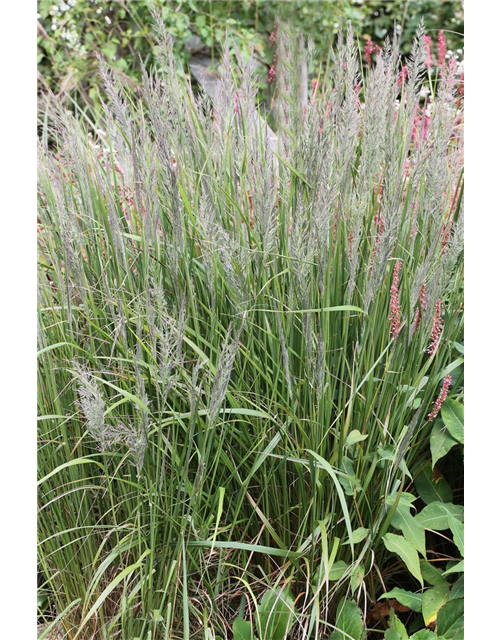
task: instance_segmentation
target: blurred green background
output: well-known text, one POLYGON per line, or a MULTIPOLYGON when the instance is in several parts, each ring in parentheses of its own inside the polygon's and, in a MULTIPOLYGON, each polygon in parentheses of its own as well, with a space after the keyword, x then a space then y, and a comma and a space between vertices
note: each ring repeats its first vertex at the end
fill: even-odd
POLYGON ((268 38, 278 15, 293 27, 300 27, 306 36, 314 41, 318 54, 310 73, 327 57, 341 21, 352 20, 362 50, 369 39, 379 44, 396 29, 401 32, 401 47, 403 55, 409 52, 415 30, 423 17, 428 32, 436 46, 438 31, 442 28, 446 34, 448 48, 463 56, 463 0, 457 0, 291 0, 287 1, 251 0, 38 0, 38 62, 40 91, 46 88, 89 111, 99 110, 99 91, 100 81, 94 52, 99 51, 133 91, 140 79, 140 57, 150 69, 156 65, 150 10, 152 5, 159 9, 168 31, 175 38, 175 50, 186 71, 190 56, 211 56, 213 60, 218 58, 227 31, 246 58, 254 49, 265 97, 267 73, 275 55, 268 38))

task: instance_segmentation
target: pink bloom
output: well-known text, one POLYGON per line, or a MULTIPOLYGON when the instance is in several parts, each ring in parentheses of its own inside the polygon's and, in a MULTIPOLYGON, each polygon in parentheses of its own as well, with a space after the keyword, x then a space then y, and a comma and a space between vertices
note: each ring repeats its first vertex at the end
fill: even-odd
POLYGON ((276 44, 277 40, 277 27, 278 26, 274 25, 273 30, 270 34, 269 39, 271 46, 273 46, 276 44))
POLYGON ((375 45, 374 50, 376 56, 379 56, 381 52, 381 49, 379 45, 375 45))
POLYGON ((418 328, 420 324, 421 320, 421 317, 420 310, 417 306, 415 314, 415 318, 413 328, 413 332, 415 332, 418 328))
POLYGON ((436 303, 433 325, 431 333, 431 344, 427 351, 430 356, 434 355, 437 349, 439 342, 441 334, 442 327, 441 308, 441 301, 439 298, 436 303))
POLYGON ((430 36, 426 35, 424 37, 425 48, 426 50, 426 59, 425 64, 428 68, 432 66, 432 58, 431 49, 432 41, 430 36))
POLYGON ((349 259, 351 262, 352 258, 353 240, 353 233, 351 230, 348 235, 349 249, 349 259))
POLYGON ((332 100, 328 100, 326 104, 326 113, 325 117, 328 119, 329 119, 332 113, 333 109, 333 103, 330 101, 332 100))
POLYGON ((396 341, 401 329, 401 309, 399 301, 399 283, 400 277, 399 273, 403 263, 399 260, 395 265, 393 275, 393 282, 390 291, 390 306, 389 321, 391 325, 391 333, 396 341))
POLYGON ((438 38, 438 66, 442 67, 444 64, 447 48, 446 42, 446 38, 443 30, 440 30, 438 38))
MULTIPOLYGON (((374 241, 373 248, 372 257, 370 262, 369 271, 371 273, 373 266, 373 261, 379 249, 381 242, 381 236, 383 235, 385 228, 383 217, 376 214, 373 219, 377 229, 377 236, 374 241)), ((379 194, 382 190, 382 183, 379 188, 379 194)), ((376 185, 374 189, 377 189, 376 185)))
POLYGON ((398 80, 398 87, 402 85, 407 79, 408 75, 408 68, 405 64, 401 69, 398 80))
POLYGON ((423 311, 427 308, 426 291, 426 287, 425 283, 424 283, 421 288, 419 299, 420 299, 420 304, 423 311))
POLYGON ((373 43, 371 39, 368 39, 367 43, 364 50, 366 61, 368 66, 372 65, 371 64, 371 55, 374 49, 373 47, 373 43))
POLYGON ((442 230, 441 233, 442 240, 441 243, 441 247, 443 251, 444 251, 448 243, 450 234, 450 227, 449 225, 445 225, 442 230))
POLYGON ((459 98, 457 102, 457 106, 461 105, 464 94, 464 71, 463 70, 458 83, 457 92, 459 98))
POLYGON ((414 326, 413 327, 413 333, 417 330, 421 322, 422 318, 421 310, 423 311, 427 308, 426 291, 425 282, 421 288, 419 298, 420 303, 420 307, 417 306, 415 314, 414 326))
POLYGON ((444 380, 442 389, 436 401, 432 410, 428 415, 428 419, 432 420, 436 418, 442 405, 446 398, 451 384, 451 376, 447 376, 444 380))
POLYGON ((269 84, 272 84, 276 76, 276 67, 274 63, 273 63, 270 68, 269 71, 269 76, 268 80, 269 84))

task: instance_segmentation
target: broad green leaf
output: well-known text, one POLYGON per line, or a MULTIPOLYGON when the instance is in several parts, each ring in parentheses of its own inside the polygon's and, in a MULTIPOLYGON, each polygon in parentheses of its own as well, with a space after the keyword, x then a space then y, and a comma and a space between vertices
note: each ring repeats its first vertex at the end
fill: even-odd
MULTIPOLYGON (((403 492, 399 494, 398 507, 406 506, 409 508, 414 507, 413 502, 417 500, 417 497, 409 493, 403 492)), ((387 505, 392 506, 395 502, 398 497, 397 491, 395 493, 388 495, 385 500, 387 505)))
POLYGON ((360 431, 356 429, 353 429, 349 434, 346 439, 345 444, 346 446, 350 446, 357 443, 362 441, 368 438, 368 434, 362 435, 360 431))
POLYGON ((389 621, 389 624, 392 629, 398 633, 402 640, 408 640, 408 634, 406 630, 405 626, 399 618, 395 614, 393 610, 391 610, 389 621))
POLYGON ((456 342, 454 342, 453 345, 457 350, 458 351, 463 355, 464 355, 464 345, 456 342))
POLYGON ((458 579, 453 586, 450 593, 450 600, 455 598, 464 597, 464 575, 463 575, 458 578, 458 579))
POLYGON ((234 621, 233 630, 234 640, 252 640, 254 637, 252 633, 252 626, 250 622, 243 619, 243 618, 239 617, 234 621))
MULTIPOLYGON (((392 464, 395 464, 398 457, 398 453, 393 445, 387 445, 383 447, 379 444, 377 452, 381 461, 388 461, 392 464)), ((403 457, 399 463, 399 467, 405 474, 408 478, 412 479, 412 475, 409 470, 403 457)))
POLYGON ((384 636, 384 640, 403 640, 403 636, 394 629, 387 629, 384 636))
POLYGON ((422 602, 423 594, 416 593, 410 592, 399 588, 395 588, 390 591, 382 595, 379 599, 384 598, 394 598, 401 604, 408 607, 414 611, 420 613, 422 610, 422 602))
POLYGON ((288 588, 283 591, 270 589, 265 592, 261 600, 259 611, 261 636, 269 640, 284 640, 293 625, 295 618, 294 600, 288 588))
POLYGON ((442 572, 437 569, 435 565, 423 559, 420 563, 421 572, 425 582, 432 586, 447 585, 447 580, 443 577, 442 572))
POLYGON ((355 479, 356 474, 353 461, 349 457, 344 456, 342 461, 341 468, 345 475, 339 475, 339 481, 344 489, 345 494, 350 496, 354 495, 354 490, 356 486, 360 486, 356 478, 355 479))
POLYGON ((425 530, 422 524, 415 519, 410 513, 407 507, 400 508, 399 505, 391 520, 391 526, 399 530, 401 530, 406 540, 418 551, 424 556, 426 555, 425 538, 425 530))
POLYGON ((347 568, 348 570, 348 565, 343 561, 336 561, 331 567, 329 573, 329 581, 335 581, 339 580, 345 575, 347 568))
POLYGON ((462 444, 464 443, 464 405, 448 397, 443 404, 441 410, 441 416, 449 432, 456 440, 462 444))
POLYGON ((445 571, 443 573, 444 576, 449 574, 456 573, 464 572, 464 560, 461 561, 455 564, 453 564, 445 571))
POLYGON ((45 608, 45 607, 48 602, 48 598, 46 594, 37 594, 37 608, 45 608))
POLYGON ((462 556, 464 556, 464 524, 452 516, 448 516, 449 527, 452 532, 454 541, 458 548, 462 556))
POLYGON ((342 598, 337 609, 336 625, 337 629, 330 636, 331 640, 346 640, 350 637, 354 640, 361 640, 364 635, 364 626, 361 612, 355 602, 346 598, 342 598))
POLYGON ((464 507, 460 505, 455 505, 451 503, 434 502, 429 504, 419 513, 414 517, 418 522, 427 529, 436 531, 440 531, 449 529, 449 517, 452 517, 460 521, 463 521, 464 507))
POLYGON ((411 635, 409 640, 443 640, 442 638, 438 638, 434 632, 428 629, 423 629, 414 634, 411 635))
MULTIPOLYGON (((365 528, 361 527, 354 530, 353 529, 352 536, 352 540, 353 544, 359 543, 365 539, 369 533, 369 530, 365 528)), ((347 541, 342 544, 344 545, 349 544, 349 541, 347 541)))
POLYGON ((442 585, 426 590, 423 595, 422 604, 422 613, 426 627, 427 627, 436 620, 438 612, 447 601, 449 597, 450 591, 447 586, 442 585))
POLYGON ((415 485, 422 500, 427 504, 437 501, 445 503, 451 502, 453 498, 452 490, 445 478, 441 474, 434 478, 430 465, 427 465, 415 478, 415 485))
POLYGON ((383 538, 385 546, 388 550, 397 554, 403 561, 410 572, 420 583, 423 587, 423 580, 420 568, 418 554, 414 547, 402 536, 387 533, 383 538))
POLYGON ((452 447, 460 443, 454 438, 453 438, 445 426, 439 421, 434 424, 430 439, 430 445, 432 461, 432 468, 434 468, 438 461, 446 455, 452 447))
POLYGON ((437 635, 442 636, 447 640, 463 640, 464 636, 464 598, 456 598, 447 602, 438 613, 436 630, 437 635))
POLYGON ((353 570, 350 581, 351 590, 353 594, 357 591, 364 579, 365 573, 363 565, 360 565, 353 570))

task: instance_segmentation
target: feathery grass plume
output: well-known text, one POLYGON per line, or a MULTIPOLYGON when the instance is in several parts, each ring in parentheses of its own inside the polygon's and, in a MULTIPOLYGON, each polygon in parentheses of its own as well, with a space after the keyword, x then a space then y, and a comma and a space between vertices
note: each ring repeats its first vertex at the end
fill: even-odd
POLYGON ((92 438, 96 441, 101 450, 106 451, 114 442, 114 438, 110 436, 109 427, 106 423, 105 418, 105 411, 106 405, 102 393, 93 382, 89 372, 86 368, 75 363, 75 368, 77 372, 79 382, 78 389, 79 401, 81 409, 85 418, 87 431, 92 438))
POLYGON ((218 355, 217 366, 214 377, 214 382, 211 391, 208 415, 211 422, 214 422, 219 413, 223 403, 229 383, 234 364, 235 358, 240 346, 240 339, 245 320, 244 317, 240 326, 236 331, 232 340, 233 326, 231 323, 228 329, 225 338, 218 355))
POLYGON ((399 531, 386 518, 395 500, 429 455, 433 408, 453 367, 448 393, 460 401, 463 394, 462 346, 463 334, 463 104, 457 100, 458 69, 446 62, 428 84, 424 32, 419 28, 410 60, 400 60, 397 37, 371 56, 371 67, 361 72, 362 55, 351 27, 342 30, 315 84, 306 82, 307 51, 302 38, 280 23, 277 37, 276 84, 278 107, 269 114, 256 103, 254 66, 227 42, 215 98, 210 87, 191 84, 174 59, 172 39, 156 13, 155 39, 160 68, 151 76, 143 65, 143 92, 134 100, 101 60, 107 97, 104 121, 88 135, 87 122, 67 112, 51 97, 39 150, 38 202, 39 294, 39 560, 47 579, 50 601, 71 636, 182 637, 204 640, 208 628, 223 638, 237 616, 255 619, 254 605, 270 590, 287 588, 295 604, 290 640, 328 637, 340 599, 352 596, 374 611, 379 598, 400 581, 402 565, 384 548, 385 533, 399 531), (268 130, 275 121, 279 140, 268 130))

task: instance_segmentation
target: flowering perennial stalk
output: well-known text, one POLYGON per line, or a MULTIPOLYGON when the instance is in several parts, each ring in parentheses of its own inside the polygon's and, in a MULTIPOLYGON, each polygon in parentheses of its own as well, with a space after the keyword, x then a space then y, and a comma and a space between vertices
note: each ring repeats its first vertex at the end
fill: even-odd
POLYGON ((451 376, 447 376, 444 380, 442 389, 434 405, 432 411, 428 415, 428 420, 434 420, 437 416, 440 410, 442 405, 446 398, 448 394, 449 389, 451 385, 451 376))

